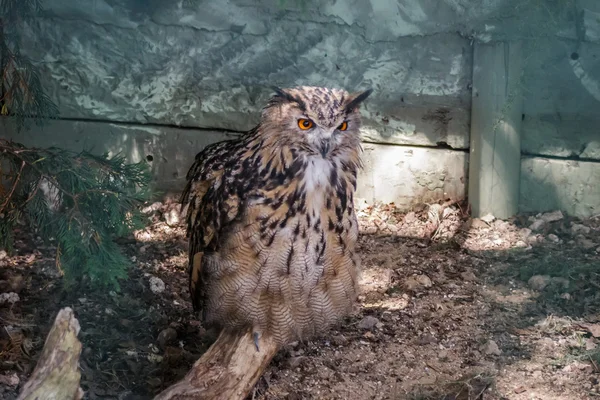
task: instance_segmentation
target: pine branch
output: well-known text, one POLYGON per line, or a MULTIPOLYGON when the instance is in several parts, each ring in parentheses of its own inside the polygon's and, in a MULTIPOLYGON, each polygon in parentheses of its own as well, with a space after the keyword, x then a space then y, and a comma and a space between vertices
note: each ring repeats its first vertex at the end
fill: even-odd
POLYGON ((0 115, 11 116, 15 119, 17 130, 20 131, 27 126, 28 119, 32 119, 37 125, 41 125, 45 119, 57 117, 59 112, 58 107, 44 91, 42 83, 34 65, 28 58, 21 54, 19 47, 19 33, 18 28, 20 23, 33 17, 42 10, 42 0, 0 0, 0 115))
MULTIPOLYGON (((150 173, 146 162, 128 164, 125 157, 120 154, 109 159, 107 155, 99 156, 86 152, 77 153, 57 148, 40 149, 36 148, 27 148, 20 144, 0 139, 0 166, 4 166, 4 170, 0 170, 0 179, 9 180, 8 189, 0 198, 0 233, 10 232, 22 216, 37 230, 37 234, 48 241, 53 237, 57 247, 56 254, 57 267, 64 272, 67 284, 76 282, 85 277, 95 284, 118 288, 118 279, 124 277, 129 262, 114 242, 115 238, 125 235, 143 226, 141 214, 137 206, 150 198, 150 173)), ((10 249, 12 244, 12 235, 1 235, 0 246, 10 249)))

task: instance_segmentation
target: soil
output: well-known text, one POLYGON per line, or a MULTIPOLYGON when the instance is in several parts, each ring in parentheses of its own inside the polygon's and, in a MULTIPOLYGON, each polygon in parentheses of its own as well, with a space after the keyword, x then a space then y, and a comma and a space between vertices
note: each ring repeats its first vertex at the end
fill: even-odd
MULTIPOLYGON (((469 218, 461 204, 423 205, 403 214, 392 205, 372 207, 358 206, 361 229, 359 248, 363 261, 362 293, 354 313, 325 335, 303 343, 293 343, 279 352, 252 392, 251 399, 515 399, 594 399, 600 396, 600 348, 600 217, 580 221, 557 213, 519 216, 507 221, 469 218)), ((34 367, 52 323, 60 307, 72 307, 80 323, 82 385, 86 399, 148 399, 183 376, 215 338, 214 332, 206 331, 192 311, 188 292, 185 230, 173 203, 156 203, 145 208, 150 226, 120 243, 134 265, 118 291, 93 290, 85 286, 67 292, 54 263, 54 249, 23 227, 18 231, 14 254, 0 253, 0 294, 0 324, 0 399, 15 399, 34 367)))

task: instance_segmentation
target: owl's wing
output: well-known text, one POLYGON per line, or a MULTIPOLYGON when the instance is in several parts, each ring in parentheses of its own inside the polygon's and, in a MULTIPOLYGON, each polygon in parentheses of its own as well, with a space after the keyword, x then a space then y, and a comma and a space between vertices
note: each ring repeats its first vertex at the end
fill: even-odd
POLYGON ((203 293, 202 270, 203 257, 205 253, 215 251, 218 245, 219 238, 225 227, 237 217, 240 211, 240 200, 235 191, 228 187, 229 182, 227 169, 228 161, 234 159, 237 155, 233 148, 234 142, 229 141, 210 145, 198 154, 186 177, 187 183, 181 197, 182 206, 188 205, 187 216, 187 231, 189 238, 189 282, 192 301, 195 310, 202 308, 203 293))

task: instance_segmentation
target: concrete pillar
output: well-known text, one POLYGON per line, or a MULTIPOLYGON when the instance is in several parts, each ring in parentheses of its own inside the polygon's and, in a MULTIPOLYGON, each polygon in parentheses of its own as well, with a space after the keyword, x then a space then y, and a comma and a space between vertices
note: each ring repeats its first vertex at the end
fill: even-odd
POLYGON ((474 217, 480 217, 489 213, 502 219, 515 215, 518 211, 521 156, 520 135, 522 120, 523 101, 521 84, 522 64, 522 44, 518 42, 503 42, 481 43, 475 42, 474 49, 471 125, 470 138, 469 179, 468 195, 474 217))

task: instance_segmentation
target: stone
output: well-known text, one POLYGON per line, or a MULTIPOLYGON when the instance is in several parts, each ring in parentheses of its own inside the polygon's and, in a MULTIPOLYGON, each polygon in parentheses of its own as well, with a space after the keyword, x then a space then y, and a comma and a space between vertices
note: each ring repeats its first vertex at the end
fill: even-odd
POLYGON ((404 283, 405 288, 410 291, 416 291, 423 288, 430 288, 433 284, 431 280, 427 275, 422 274, 420 275, 414 275, 406 279, 404 283))
POLYGON ((481 351, 486 355, 494 355, 498 356, 502 354, 502 353, 498 346, 496 342, 492 340, 489 340, 483 347, 482 345, 481 351))
POLYGON ((548 275, 534 275, 528 280, 528 284, 531 288, 535 290, 540 291, 544 290, 550 283, 552 278, 548 275))
POLYGON ((0 250, 0 260, 2 260, 6 258, 7 256, 7 252, 4 250, 0 250))
POLYGON ((349 340, 343 335, 336 335, 332 337, 331 336, 331 340, 334 345, 339 346, 344 346, 348 344, 349 342, 349 340))
POLYGON ((548 236, 548 240, 552 241, 550 242, 558 243, 560 242, 560 238, 557 235, 553 234, 549 234, 548 236))
POLYGON ((568 289, 570 285, 570 283, 568 279, 561 277, 552 277, 551 279, 551 283, 556 286, 564 290, 568 289))
POLYGON ((531 235, 532 231, 531 229, 527 228, 523 228, 519 231, 520 237, 524 240, 525 240, 531 235))
POLYGON ((495 217, 491 214, 488 213, 488 214, 483 215, 480 219, 488 224, 491 224, 495 219, 495 217))
POLYGON ((579 237, 581 238, 578 238, 578 242, 581 247, 587 250, 591 249, 597 246, 597 243, 589 239, 583 237, 579 237))
POLYGON ((295 357, 290 357, 288 360, 287 365, 288 363, 288 368, 293 370, 299 367, 307 360, 307 356, 299 356, 295 357))
POLYGON ((154 294, 159 294, 165 291, 165 284, 163 280, 157 277, 153 276, 149 279, 150 289, 154 294))
POLYGON ((571 233, 576 235, 577 234, 589 234, 591 230, 591 228, 582 224, 580 224, 574 223, 571 227, 571 233))
POLYGON ((460 274, 462 279, 467 282, 472 282, 477 281, 477 277, 476 276, 471 270, 466 270, 468 271, 465 271, 460 274))
POLYGON ((384 293, 388 290, 390 286, 392 281, 393 271, 388 268, 370 268, 362 271, 361 277, 359 283, 362 292, 365 293, 377 291, 377 292, 384 293))
POLYGON ((9 292, 7 293, 0 293, 0 304, 6 304, 4 303, 14 304, 19 301, 20 301, 19 295, 17 293, 13 292, 9 292))
POLYGON ((541 217, 541 219, 548 223, 554 222, 557 221, 562 220, 564 217, 563 213, 559 210, 558 210, 546 213, 544 213, 541 217))
POLYGON ((415 212, 414 211, 410 211, 404 216, 403 223, 407 225, 409 225, 417 221, 417 217, 415 212))
POLYGON ((169 344, 174 341, 177 337, 177 332, 174 328, 170 327, 168 327, 160 332, 157 339, 158 343, 160 347, 165 348, 166 345, 169 344))
POLYGON ((533 231, 537 231, 541 230, 546 224, 546 223, 547 222, 540 218, 541 219, 536 219, 529 227, 530 230, 533 231))
POLYGON ((20 380, 17 374, 13 372, 14 373, 8 373, 0 374, 0 385, 5 385, 11 387, 16 387, 20 384, 20 380))
POLYGON ((357 325, 359 329, 364 329, 368 330, 373 328, 379 323, 378 319, 372 316, 366 316, 357 325))
POLYGON ((164 215, 165 221, 166 222, 168 226, 173 227, 177 226, 180 222, 180 215, 178 210, 174 208, 169 209, 164 215))

